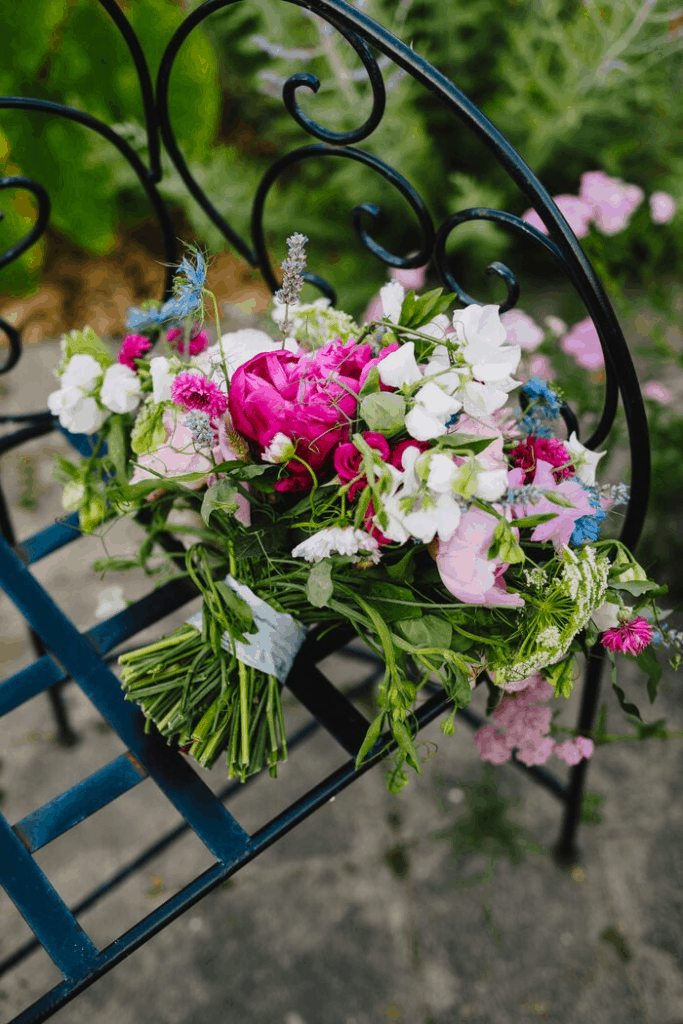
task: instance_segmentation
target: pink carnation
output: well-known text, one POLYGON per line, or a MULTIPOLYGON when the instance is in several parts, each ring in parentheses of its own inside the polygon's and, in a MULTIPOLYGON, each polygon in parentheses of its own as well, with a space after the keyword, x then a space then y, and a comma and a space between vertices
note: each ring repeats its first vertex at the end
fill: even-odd
MULTIPOLYGON (((202 352, 209 345, 209 337, 207 331, 198 329, 200 328, 199 322, 195 322, 191 333, 189 345, 189 355, 193 356, 202 352)), ((183 355, 185 354, 184 334, 184 330, 176 327, 170 329, 167 333, 166 338, 171 347, 183 355), (172 342, 176 342, 175 346, 172 342)))
POLYGON ((626 228, 633 213, 643 201, 645 192, 637 186, 610 177, 601 171, 585 172, 581 177, 580 198, 592 205, 594 222, 601 233, 610 236, 617 234, 626 228))
POLYGON ((137 372, 137 365, 135 360, 140 358, 152 347, 152 343, 146 336, 130 334, 124 337, 118 356, 118 363, 128 366, 132 370, 137 372))
POLYGON ((561 347, 564 352, 573 356, 578 364, 587 369, 596 370, 604 366, 604 357, 598 334, 591 317, 587 318, 576 324, 561 340, 561 347))
POLYGON ((677 211, 677 203, 671 195, 663 191, 658 191, 651 194, 649 198, 649 205, 652 222, 659 225, 670 223, 677 211))
POLYGON ((222 392, 216 384, 203 376, 189 372, 185 372, 178 375, 174 380, 171 386, 172 401, 191 410, 198 410, 206 412, 211 419, 217 419, 225 414, 228 406, 228 396, 222 392))
MULTIPOLYGON (((583 198, 570 195, 553 196, 553 200, 573 231, 577 238, 584 238, 588 233, 590 223, 593 217, 593 209, 590 203, 583 198)), ((544 234, 548 235, 548 230, 538 214, 533 209, 529 209, 522 215, 522 220, 536 228, 544 234)))
POLYGON ((601 641, 604 647, 613 652, 620 652, 632 655, 638 655, 651 643, 653 636, 653 628, 643 617, 639 616, 631 621, 607 630, 602 634, 601 641))
POLYGON ((530 435, 510 452, 510 458, 514 466, 525 470, 524 484, 528 484, 533 481, 538 460, 543 460, 554 467, 562 467, 553 469, 553 477, 557 483, 564 479, 570 479, 574 474, 574 468, 571 463, 571 456, 561 440, 554 438, 543 438, 530 435))

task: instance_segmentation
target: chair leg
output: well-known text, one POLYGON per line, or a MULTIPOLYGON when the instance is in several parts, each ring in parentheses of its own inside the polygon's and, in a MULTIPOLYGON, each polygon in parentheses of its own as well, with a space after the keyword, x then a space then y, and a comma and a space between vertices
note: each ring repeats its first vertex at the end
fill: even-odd
MULTIPOLYGON (((585 778, 588 766, 588 759, 583 759, 570 769, 569 781, 563 822, 559 838, 553 852, 556 863, 564 867, 570 867, 576 865, 580 858, 576 842, 576 834, 581 818, 585 778)), ((590 731, 595 719, 598 703, 605 648, 598 642, 591 649, 588 656, 580 710, 576 728, 581 732, 590 731)))

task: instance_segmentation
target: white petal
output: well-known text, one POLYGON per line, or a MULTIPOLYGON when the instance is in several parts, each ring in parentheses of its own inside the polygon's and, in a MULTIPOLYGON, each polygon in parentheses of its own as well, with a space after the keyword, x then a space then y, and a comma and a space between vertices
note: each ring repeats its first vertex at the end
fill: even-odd
POLYGON ((465 412, 473 418, 481 418, 489 416, 495 411, 505 405, 507 398, 507 393, 503 390, 473 381, 465 385, 461 390, 460 394, 465 412))
POLYGON ((103 372, 102 368, 94 357, 85 353, 73 355, 63 373, 61 379, 62 388, 80 387, 87 391, 92 389, 103 372))
POLYGON ((405 295, 404 287, 397 281, 391 281, 380 289, 380 298, 382 302, 383 314, 384 317, 389 319, 397 325, 405 295))
POLYGON ((424 441, 430 440, 440 436, 446 433, 446 427, 443 421, 432 416, 420 405, 415 405, 406 416, 405 425, 410 436, 417 440, 424 441))
POLYGON ((498 469, 494 470, 484 470, 479 472, 477 479, 477 489, 474 496, 483 500, 492 502, 500 499, 506 494, 508 486, 507 473, 506 469, 498 469))
POLYGON ((501 345, 505 343, 507 336, 505 328, 500 319, 499 306, 491 304, 481 306, 473 304, 462 310, 458 310, 453 314, 452 321, 458 340, 465 343, 471 342, 480 337, 495 345, 501 345))
POLYGON ((446 493, 451 490, 454 481, 456 476, 457 470, 452 458, 447 455, 440 453, 435 453, 429 460, 429 471, 427 481, 427 485, 429 489, 438 493, 446 493))
POLYGON ((458 502, 451 496, 443 494, 437 498, 435 514, 437 525, 437 530, 440 540, 448 541, 459 525, 462 513, 458 502))
POLYGON ((150 361, 150 369, 152 378, 153 390, 153 399, 156 404, 163 402, 172 400, 171 391, 171 385, 174 379, 174 374, 169 372, 169 368, 170 364, 168 358, 161 356, 155 356, 150 361))
POLYGON ((428 382, 415 394, 415 402, 436 417, 441 418, 445 421, 461 409, 462 405, 459 400, 449 395, 432 382, 428 382))
POLYGON ((571 455, 578 479, 584 484, 591 486, 595 486, 595 476, 596 468, 600 460, 606 453, 605 451, 597 453, 586 448, 579 442, 575 432, 572 432, 569 440, 564 443, 571 455))
POLYGON ((378 365, 379 379, 387 386, 398 388, 405 384, 410 385, 416 383, 422 379, 422 374, 415 360, 413 342, 408 342, 386 356, 378 365))

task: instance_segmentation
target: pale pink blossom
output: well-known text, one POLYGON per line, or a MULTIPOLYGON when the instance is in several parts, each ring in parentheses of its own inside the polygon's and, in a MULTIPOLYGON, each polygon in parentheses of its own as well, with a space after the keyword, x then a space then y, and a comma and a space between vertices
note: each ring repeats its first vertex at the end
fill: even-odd
POLYGON ((505 734, 497 732, 496 726, 488 725, 481 728, 474 736, 474 740, 482 759, 491 763, 500 764, 509 761, 512 755, 512 750, 507 743, 505 734))
MULTIPOLYGON (((553 200, 564 217, 577 238, 583 238, 588 234, 590 223, 593 217, 593 208, 591 204, 580 197, 564 194, 553 197, 553 200)), ((538 214, 533 209, 529 209, 522 216, 523 221, 536 228, 544 234, 548 235, 548 230, 538 214)))
POLYGON ((632 215, 644 199, 645 195, 642 189, 636 185, 626 183, 619 179, 612 178, 601 171, 585 172, 581 177, 580 198, 593 206, 593 221, 601 233, 608 236, 615 235, 625 229, 632 215))
MULTIPOLYGON (((166 441, 154 452, 139 455, 134 473, 130 483, 134 484, 147 479, 159 479, 159 485, 163 488, 163 479, 196 472, 209 473, 213 465, 207 456, 196 450, 191 431, 180 419, 176 420, 173 409, 167 409, 164 414, 162 423, 166 431, 166 441)), ((199 479, 184 483, 190 489, 195 490, 203 486, 205 479, 199 479)))
POLYGON ((501 315, 500 319, 506 330, 508 343, 515 345, 526 351, 533 351, 544 341, 544 332, 532 318, 522 311, 513 309, 501 315))
POLYGON ((644 396, 654 400, 662 404, 668 403, 672 397, 672 393, 660 383, 656 381, 652 381, 643 386, 642 392, 644 396))
MULTIPOLYGON (((535 515, 554 513, 554 518, 537 526, 531 537, 532 542, 552 540, 557 550, 568 545, 577 519, 585 515, 593 515, 595 511, 590 503, 589 496, 580 483, 564 480, 560 484, 556 483, 553 474, 553 468, 546 460, 539 459, 536 463, 536 471, 532 483, 536 486, 552 491, 572 503, 572 507, 559 506, 543 496, 532 508, 535 515)), ((508 472, 508 482, 510 487, 520 487, 525 479, 525 469, 517 468, 508 472)), ((514 507, 514 514, 517 519, 529 514, 529 509, 521 505, 514 507)))
POLYGON ((546 356, 541 354, 535 354, 531 359, 529 363, 529 372, 532 377, 536 376, 548 381, 555 379, 555 374, 554 369, 546 356))
POLYGON ((572 766, 577 764, 584 758, 588 758, 592 755, 594 747, 593 741, 586 737, 578 736, 563 743, 555 745, 554 754, 568 765, 572 766))
POLYGON ((663 191, 658 191, 651 194, 649 198, 649 205, 652 222, 659 225, 668 224, 674 217, 678 208, 676 201, 670 194, 663 191))
POLYGON ((525 602, 520 595, 508 591, 502 576, 508 567, 508 563, 501 563, 499 559, 488 559, 488 552, 498 520, 493 516, 475 507, 471 507, 461 518, 458 526, 447 541, 439 541, 436 563, 444 586, 455 597, 464 603, 491 606, 522 607, 525 602))
POLYGON ((567 332, 568 328, 566 323, 561 318, 551 315, 544 318, 544 324, 553 336, 554 337, 559 338, 567 332))
POLYGON ((587 369, 596 370, 604 366, 604 357, 597 331, 591 317, 587 318, 574 325, 570 331, 561 339, 561 347, 564 352, 573 356, 578 364, 587 369))

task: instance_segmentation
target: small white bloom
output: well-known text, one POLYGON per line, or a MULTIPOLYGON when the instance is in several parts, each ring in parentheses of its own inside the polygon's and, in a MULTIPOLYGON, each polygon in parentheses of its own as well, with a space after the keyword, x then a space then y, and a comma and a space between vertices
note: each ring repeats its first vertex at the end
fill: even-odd
POLYGON ((150 361, 150 366, 153 388, 153 397, 155 404, 172 401, 171 387, 172 383, 175 378, 175 374, 169 371, 170 366, 169 359, 163 356, 155 356, 150 361))
POLYGON ((508 486, 507 477, 507 471, 504 469, 497 469, 493 470, 484 470, 479 472, 477 478, 477 488, 474 496, 483 500, 493 502, 498 500, 506 494, 508 486))
POLYGON ((449 318, 444 314, 438 314, 430 323, 420 328, 420 333, 424 334, 435 339, 446 339, 446 330, 450 325, 449 318))
POLYGON ((137 374, 128 366, 117 363, 107 369, 100 391, 100 399, 105 406, 115 413, 121 413, 132 412, 138 405, 140 401, 141 383, 137 374))
POLYGON ((429 458, 428 469, 427 485, 430 490, 439 493, 446 493, 452 490, 452 486, 457 473, 457 468, 452 458, 445 454, 439 453, 435 453, 429 458))
POLYGON ((421 406, 416 405, 410 410, 406 416, 405 423, 406 429, 412 438, 422 441, 434 439, 446 433, 447 429, 443 421, 431 415, 421 406))
POLYGON ((262 455, 263 460, 270 463, 277 464, 287 462, 292 458, 295 453, 295 445, 291 438, 281 432, 278 432, 264 451, 262 455))
POLYGON ((544 318, 543 323, 555 338, 562 338, 568 331, 568 326, 561 318, 550 315, 544 318))
POLYGON ((620 624, 618 615, 619 611, 619 605, 606 600, 602 605, 591 613, 591 617, 597 629, 602 632, 608 629, 618 627, 620 624))
POLYGON ((380 298, 382 303, 383 313, 383 317, 390 319, 392 323, 397 325, 405 295, 404 287, 397 281, 391 281, 380 289, 380 298))
POLYGON ((471 366, 474 378, 485 383, 494 383, 508 377, 517 370, 521 356, 521 346, 496 346, 481 340, 476 340, 466 346, 463 350, 464 357, 471 366))
POLYGON ((53 392, 48 397, 48 408, 53 415, 58 416, 61 426, 72 433, 92 434, 97 431, 109 414, 107 410, 103 410, 98 404, 95 399, 84 395, 79 387, 71 387, 53 392))
POLYGON ((92 390, 103 373, 103 369, 99 363, 93 356, 84 353, 72 356, 61 377, 61 383, 62 389, 77 387, 87 391, 92 390))
POLYGON ((481 419, 489 417, 493 412, 503 407, 507 401, 507 392, 501 388, 474 381, 470 381, 462 387, 459 393, 465 413, 475 419, 481 419))
POLYGON ((381 382, 387 386, 398 388, 416 383, 422 379, 422 374, 416 362, 414 354, 414 342, 409 342, 402 345, 396 350, 387 355, 378 365, 378 371, 381 382))
POLYGON ((379 545, 377 540, 362 530, 349 527, 328 527, 317 532, 295 547, 292 551, 292 557, 303 558, 307 561, 317 563, 335 553, 354 556, 354 562, 359 561, 361 556, 370 557, 375 564, 380 559, 379 545))
POLYGON ((455 311, 452 317, 452 322, 458 341, 465 344, 473 343, 478 339, 495 346, 501 346, 506 342, 507 334, 504 326, 500 319, 499 306, 492 304, 482 305, 472 304, 463 309, 455 311))
POLYGON ((605 451, 597 453, 586 448, 578 441, 575 430, 567 441, 563 442, 570 453, 577 476, 581 483, 591 486, 595 486, 595 477, 597 464, 606 453, 605 451))
POLYGON ((416 394, 414 400, 414 405, 406 417, 405 425, 408 432, 415 439, 425 441, 438 437, 446 433, 446 424, 454 414, 462 408, 461 402, 456 398, 449 395, 429 380, 416 394))

